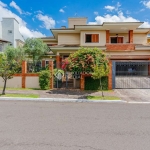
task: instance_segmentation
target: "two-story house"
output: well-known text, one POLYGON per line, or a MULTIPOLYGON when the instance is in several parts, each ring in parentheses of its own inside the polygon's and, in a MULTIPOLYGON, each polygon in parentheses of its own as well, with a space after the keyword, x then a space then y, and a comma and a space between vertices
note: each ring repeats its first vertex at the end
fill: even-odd
POLYGON ((2 52, 5 48, 7 45, 11 45, 15 47, 15 48, 19 46, 22 46, 24 43, 24 39, 19 30, 19 22, 14 18, 3 18, 1 22, 0 23, 0 52, 2 52))
MULTIPOLYGON (((110 70, 108 80, 109 78, 109 89, 116 88, 150 88, 150 80, 148 77, 150 74, 150 67, 149 63, 150 57, 150 46, 147 40, 147 36, 150 32, 150 29, 146 28, 139 28, 144 22, 105 22, 101 25, 87 25, 87 18, 68 18, 68 28, 63 26, 59 29, 50 29, 54 37, 46 37, 42 39, 50 48, 54 55, 52 56, 56 63, 57 68, 59 68, 62 60, 63 59, 69 56, 69 54, 74 52, 78 50, 80 46, 85 47, 92 47, 90 48, 96 47, 104 51, 109 59, 110 70)), ((47 64, 49 59, 49 58, 42 61, 42 65, 47 64)))

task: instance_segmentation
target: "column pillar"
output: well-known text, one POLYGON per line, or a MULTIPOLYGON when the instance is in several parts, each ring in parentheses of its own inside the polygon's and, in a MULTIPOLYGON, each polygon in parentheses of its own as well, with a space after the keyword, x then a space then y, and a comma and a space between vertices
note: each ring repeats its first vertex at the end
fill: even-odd
POLYGON ((49 63, 49 69, 51 74, 50 81, 50 89, 53 89, 53 79, 54 81, 53 76, 53 60, 50 60, 49 63))
POLYGON ((129 43, 133 43, 133 30, 129 30, 129 43))
POLYGON ((81 74, 80 83, 80 90, 84 90, 85 86, 84 88, 85 84, 85 78, 83 74, 81 74))
POLYGON ((57 53, 56 58, 56 67, 59 68, 60 68, 60 57, 59 53, 57 53))
POLYGON ((22 63, 22 88, 25 88, 26 86, 26 78, 25 74, 27 73, 27 63, 28 62, 24 61, 22 63))
POLYGON ((106 30, 106 43, 110 43, 110 35, 109 30, 106 30))
POLYGON ((108 81, 108 90, 112 90, 112 62, 113 61, 109 60, 109 68, 108 81))

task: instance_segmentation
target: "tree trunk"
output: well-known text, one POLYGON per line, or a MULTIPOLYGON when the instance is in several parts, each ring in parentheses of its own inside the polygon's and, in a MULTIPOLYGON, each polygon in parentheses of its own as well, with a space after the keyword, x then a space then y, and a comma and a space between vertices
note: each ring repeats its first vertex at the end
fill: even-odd
POLYGON ((33 68, 32 73, 35 72, 35 66, 36 66, 35 62, 35 58, 33 56, 33 68))
POLYGON ((2 93, 2 95, 5 95, 5 92, 7 79, 4 80, 4 85, 2 93))
POLYGON ((101 78, 100 79, 100 88, 102 93, 102 97, 104 97, 102 85, 101 78))

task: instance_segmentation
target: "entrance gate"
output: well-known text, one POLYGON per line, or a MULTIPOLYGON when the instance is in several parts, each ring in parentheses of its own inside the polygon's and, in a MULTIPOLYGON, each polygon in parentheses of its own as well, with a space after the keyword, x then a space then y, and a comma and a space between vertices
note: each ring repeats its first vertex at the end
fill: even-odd
POLYGON ((146 61, 140 62, 141 61, 127 62, 115 62, 114 60, 113 65, 113 73, 112 71, 113 77, 113 88, 120 88, 125 89, 123 88, 134 89, 146 89, 150 88, 150 62, 146 61))

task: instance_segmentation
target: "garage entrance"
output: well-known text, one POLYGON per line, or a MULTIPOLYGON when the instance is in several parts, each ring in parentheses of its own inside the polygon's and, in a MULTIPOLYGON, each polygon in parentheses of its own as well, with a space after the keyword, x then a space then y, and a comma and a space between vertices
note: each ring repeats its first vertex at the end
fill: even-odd
POLYGON ((138 62, 113 62, 113 88, 119 89, 123 88, 132 89, 141 89, 141 88, 145 89, 150 88, 150 62, 144 61, 146 62, 142 62, 136 61, 138 62))

